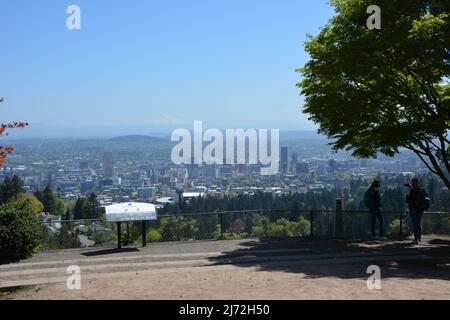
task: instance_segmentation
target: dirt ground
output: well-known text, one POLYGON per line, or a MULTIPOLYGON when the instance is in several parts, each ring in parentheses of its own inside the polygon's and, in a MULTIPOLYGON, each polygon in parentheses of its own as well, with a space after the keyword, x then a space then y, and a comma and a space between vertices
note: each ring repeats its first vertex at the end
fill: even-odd
MULTIPOLYGON (((315 256, 307 255, 294 261, 277 264, 276 260, 268 264, 254 262, 245 264, 229 263, 217 265, 168 267, 153 269, 118 272, 112 276, 87 278, 82 279, 81 290, 69 291, 64 283, 45 284, 8 294, 7 299, 28 300, 101 300, 107 299, 156 300, 164 299, 187 300, 276 300, 280 299, 295 300, 358 300, 362 299, 379 300, 450 300, 450 239, 439 239, 430 239, 423 247, 410 249, 410 254, 424 254, 432 259, 413 261, 396 260, 402 256, 395 255, 398 249, 406 250, 403 242, 393 242, 381 244, 367 243, 337 243, 335 248, 328 247, 330 251, 337 252, 336 257, 320 259, 320 263, 306 263, 315 256), (389 253, 393 257, 381 262, 366 260, 358 262, 355 258, 348 258, 338 262, 340 253, 344 256, 350 251, 363 252, 370 255, 382 252, 383 257, 389 253), (381 290, 369 290, 367 286, 367 267, 375 263, 381 267, 381 290)), ((249 249, 266 248, 266 243, 252 243, 249 249)), ((310 247, 312 243, 300 242, 295 247, 310 247)), ((232 245, 229 243, 218 243, 214 245, 232 245)), ((287 247, 284 242, 276 246, 287 247)), ((163 248, 157 247, 152 250, 158 250, 163 248)))
MULTIPOLYGON (((60 299, 65 300, 95 300, 112 299, 116 300, 127 299, 137 300, 172 299, 204 300, 215 299, 224 300, 251 299, 289 299, 301 300, 318 299, 343 299, 347 300, 370 299, 404 299, 411 300, 434 299, 450 299, 450 281, 435 279, 410 279, 388 278, 382 279, 382 290, 368 290, 366 282, 368 278, 352 279, 346 279, 335 277, 312 278, 303 273, 295 273, 283 271, 258 271, 257 268, 243 269, 236 267, 230 267, 226 269, 200 271, 182 270, 171 273, 150 275, 137 275, 133 277, 123 277, 108 279, 101 279, 82 282, 82 288, 78 291, 68 291, 64 283, 45 285, 13 294, 9 299, 46 300, 60 299)), ((346 267, 339 266, 344 273, 346 267)))

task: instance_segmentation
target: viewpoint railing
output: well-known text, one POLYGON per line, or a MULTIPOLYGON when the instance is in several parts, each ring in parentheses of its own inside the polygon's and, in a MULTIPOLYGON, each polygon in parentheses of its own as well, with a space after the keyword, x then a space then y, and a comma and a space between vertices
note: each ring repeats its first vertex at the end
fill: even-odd
MULTIPOLYGON (((292 237, 341 238, 354 239, 367 237, 371 235, 371 215, 366 211, 343 210, 338 204, 335 210, 302 210, 276 209, 221 211, 173 215, 175 214, 160 215, 158 220, 147 223, 146 236, 148 243, 205 240, 259 238, 288 238, 292 237)), ((42 222, 42 250, 63 249, 100 246, 114 246, 117 242, 117 225, 100 220, 72 220, 68 221, 60 221, 42 222)), ((404 237, 410 235, 411 231, 408 213, 403 211, 383 211, 385 221, 384 225, 385 235, 389 237, 404 237)), ((450 235, 450 212, 426 212, 423 217, 423 234, 450 235)), ((138 245, 141 241, 142 227, 140 223, 127 223, 122 229, 122 243, 126 245, 138 245)))

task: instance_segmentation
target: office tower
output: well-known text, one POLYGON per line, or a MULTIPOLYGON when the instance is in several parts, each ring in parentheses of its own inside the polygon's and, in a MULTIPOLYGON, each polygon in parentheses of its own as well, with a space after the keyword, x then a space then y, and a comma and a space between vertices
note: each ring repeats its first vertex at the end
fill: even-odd
POLYGON ((152 186, 148 187, 142 187, 137 189, 138 193, 138 200, 141 201, 147 201, 151 199, 156 193, 156 188, 152 186))
POLYGON ((310 171, 310 163, 305 161, 306 162, 303 162, 297 163, 296 168, 297 174, 308 174, 310 171))
POLYGON ((296 168, 298 161, 298 155, 297 153, 293 153, 291 159, 291 169, 292 173, 294 173, 295 175, 296 168))
POLYGON ((111 178, 113 175, 114 174, 113 169, 113 156, 111 152, 104 152, 103 157, 103 174, 104 178, 111 178))
POLYGON ((336 160, 332 159, 330 160, 329 161, 329 168, 331 173, 334 173, 336 169, 336 160))
POLYGON ((281 173, 286 174, 288 171, 288 149, 287 147, 283 147, 281 148, 281 152, 280 165, 281 173))

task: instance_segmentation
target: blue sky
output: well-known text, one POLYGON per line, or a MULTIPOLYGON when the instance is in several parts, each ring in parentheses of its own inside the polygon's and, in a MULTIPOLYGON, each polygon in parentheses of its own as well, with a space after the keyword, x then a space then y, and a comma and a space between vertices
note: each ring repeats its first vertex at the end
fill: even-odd
POLYGON ((16 0, 12 1, 0 0, 0 96, 6 97, 0 111, 2 121, 24 120, 36 125, 63 127, 148 127, 150 132, 174 127, 192 127, 193 120, 203 120, 206 126, 224 128, 253 127, 303 130, 315 128, 300 111, 302 100, 295 85, 300 76, 293 71, 304 64, 308 58, 302 47, 308 33, 316 34, 334 13, 326 0, 143 0, 75 0, 71 1, 49 0, 42 1, 16 0), (67 7, 72 3, 81 7, 82 30, 71 30, 66 29, 67 7))

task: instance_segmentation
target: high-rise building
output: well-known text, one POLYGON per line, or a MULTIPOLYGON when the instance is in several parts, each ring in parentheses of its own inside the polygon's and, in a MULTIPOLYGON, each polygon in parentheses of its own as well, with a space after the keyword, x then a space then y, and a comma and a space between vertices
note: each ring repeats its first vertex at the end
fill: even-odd
POLYGON ((103 177, 105 178, 109 178, 113 177, 114 173, 113 166, 113 154, 110 152, 104 152, 103 157, 103 177))
POLYGON ((188 179, 194 180, 192 179, 198 179, 200 175, 200 173, 199 166, 195 164, 188 164, 187 167, 188 179))
POLYGON ((330 159, 329 162, 329 168, 331 173, 334 173, 336 170, 336 160, 332 159, 330 159))
POLYGON ((138 200, 141 201, 147 201, 151 199, 156 193, 156 188, 152 186, 148 187, 137 188, 138 194, 138 200))
POLYGON ((218 166, 214 165, 207 165, 203 166, 203 176, 206 177, 215 179, 218 178, 219 173, 218 168, 218 166))
POLYGON ((298 155, 297 153, 293 153, 291 159, 291 172, 295 174, 296 168, 298 161, 298 155))
POLYGON ((282 147, 281 150, 280 165, 281 173, 286 174, 288 171, 288 165, 289 167, 288 160, 288 148, 286 147, 282 147))
POLYGON ((87 194, 92 192, 95 188, 95 184, 93 180, 86 180, 81 183, 80 190, 83 194, 87 194))
POLYGON ((303 162, 297 163, 296 168, 297 174, 308 174, 310 171, 310 163, 305 161, 303 162))

